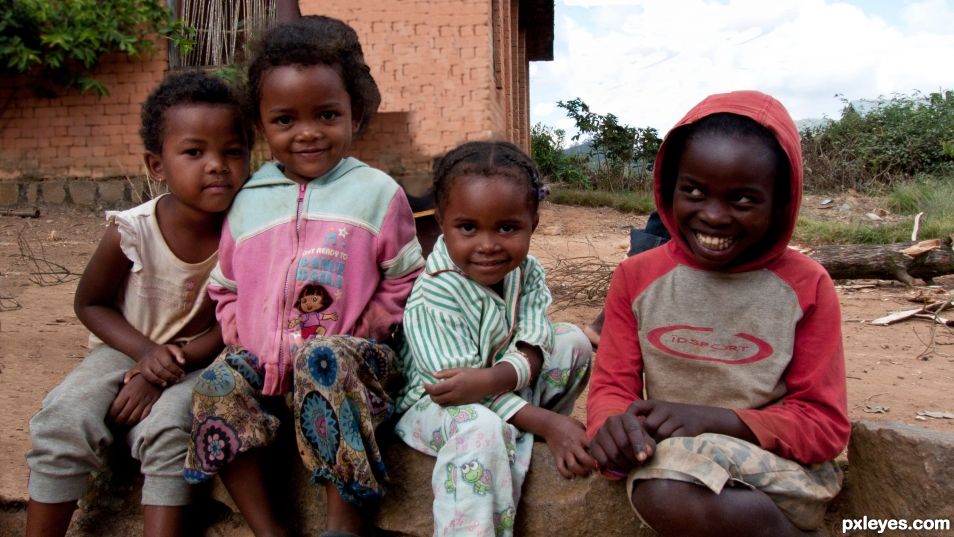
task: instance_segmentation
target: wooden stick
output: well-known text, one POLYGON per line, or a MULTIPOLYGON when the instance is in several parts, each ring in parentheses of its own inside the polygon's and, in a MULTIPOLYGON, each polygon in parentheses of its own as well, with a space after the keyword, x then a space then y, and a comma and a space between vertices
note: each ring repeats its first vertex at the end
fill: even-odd
POLYGON ((939 316, 935 314, 925 314, 915 314, 911 317, 925 319, 933 321, 941 325, 954 327, 954 320, 950 320, 939 316))
POLYGON ((914 223, 911 238, 912 241, 917 241, 920 229, 924 214, 924 212, 920 212, 915 216, 914 223))
POLYGON ((935 316, 942 311, 951 305, 951 301, 945 300, 926 305, 920 308, 895 312, 874 320, 869 323, 873 325, 884 326, 923 314, 933 314, 930 316, 935 316))
POLYGON ((0 216, 10 216, 28 218, 38 218, 40 215, 40 211, 37 207, 33 209, 0 209, 0 216))

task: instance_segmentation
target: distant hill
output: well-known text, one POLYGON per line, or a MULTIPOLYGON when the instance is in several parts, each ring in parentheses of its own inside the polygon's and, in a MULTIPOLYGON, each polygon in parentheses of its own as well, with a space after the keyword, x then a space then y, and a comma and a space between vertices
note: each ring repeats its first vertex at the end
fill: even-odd
POLYGON ((832 123, 834 121, 829 118, 807 118, 795 121, 796 126, 799 132, 802 132, 809 129, 815 129, 832 123))
POLYGON ((590 153, 591 149, 591 143, 587 141, 566 148, 563 152, 564 155, 569 156, 582 155, 586 155, 590 153))

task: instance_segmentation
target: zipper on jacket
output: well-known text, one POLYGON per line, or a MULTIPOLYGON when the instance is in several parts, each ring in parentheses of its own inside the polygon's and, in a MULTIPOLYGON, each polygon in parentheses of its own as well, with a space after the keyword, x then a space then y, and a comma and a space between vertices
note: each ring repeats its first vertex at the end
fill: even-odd
MULTIPOLYGON (((294 284, 297 272, 297 265, 296 261, 299 256, 300 237, 301 227, 301 218, 305 193, 307 186, 306 182, 299 185, 299 191, 297 200, 294 244, 293 253, 289 263, 289 267, 286 273, 283 297, 283 303, 281 306, 281 315, 278 363, 278 371, 280 371, 280 379, 284 380, 285 372, 285 355, 287 351, 287 346, 285 343, 285 334, 287 323, 287 305, 289 302, 289 283, 290 277, 292 284, 291 292, 294 292, 294 284)), ((291 303, 295 302, 292 298, 291 303)))

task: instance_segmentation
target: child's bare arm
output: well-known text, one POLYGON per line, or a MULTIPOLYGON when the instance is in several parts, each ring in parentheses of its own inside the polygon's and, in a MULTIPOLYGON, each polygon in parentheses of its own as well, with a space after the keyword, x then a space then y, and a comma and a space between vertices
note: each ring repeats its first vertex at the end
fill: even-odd
POLYGON ((112 224, 107 229, 85 270, 78 285, 74 300, 74 309, 80 321, 93 333, 107 344, 139 362, 155 365, 149 369, 156 375, 149 381, 161 385, 177 382, 184 373, 177 361, 175 346, 156 344, 129 323, 115 306, 116 297, 133 263, 123 253, 120 247, 120 237, 118 226, 112 224))
POLYGON ((758 444, 757 438, 733 410, 724 408, 668 402, 655 400, 640 400, 634 402, 627 412, 633 412, 638 417, 643 417, 642 427, 658 442, 671 437, 690 437, 705 433, 719 433, 758 444))
MULTIPOLYGON (((486 398, 513 391, 517 383, 517 373, 513 366, 507 362, 500 362, 489 368, 456 368, 441 370, 432 375, 441 382, 433 384, 425 384, 424 388, 433 401, 443 406, 465 404, 479 402, 486 398)), ((542 367, 542 354, 539 348, 520 342, 517 346, 530 365, 531 378, 536 379, 542 367)))
POLYGON ((543 364, 543 354, 539 347, 520 341, 516 345, 518 350, 525 356, 530 366, 530 383, 535 382, 539 375, 543 364))
POLYGON ((587 450, 588 442, 583 424, 571 417, 562 415, 527 403, 511 417, 510 422, 519 429, 544 438, 556 461, 558 471, 567 479, 571 479, 575 476, 585 477, 596 467, 596 461, 587 450))
POLYGON ((185 366, 188 371, 204 368, 220 353, 224 346, 221 327, 217 322, 213 327, 206 332, 192 340, 182 347, 183 352, 185 359, 185 366))
POLYGON ((117 225, 109 225, 81 277, 74 298, 74 310, 80 321, 94 334, 110 346, 137 360, 157 345, 129 324, 122 314, 114 305, 118 293, 133 263, 123 253, 120 247, 120 235, 117 225))
POLYGON ((434 378, 440 381, 432 384, 424 383, 424 389, 434 402, 442 406, 467 404, 479 402, 489 396, 499 393, 494 391, 506 376, 500 373, 506 373, 505 369, 509 369, 514 379, 509 385, 514 387, 516 375, 512 367, 495 367, 488 368, 471 368, 465 367, 445 369, 434 373, 434 378))
POLYGON ((175 375, 175 379, 170 382, 176 382, 181 379, 185 372, 203 368, 208 365, 223 348, 221 325, 217 323, 201 335, 181 346, 174 344, 163 345, 158 347, 154 358, 152 354, 143 359, 127 372, 124 378, 124 383, 128 383, 131 378, 138 374, 142 374, 148 381, 163 388, 169 381, 164 375, 175 375))

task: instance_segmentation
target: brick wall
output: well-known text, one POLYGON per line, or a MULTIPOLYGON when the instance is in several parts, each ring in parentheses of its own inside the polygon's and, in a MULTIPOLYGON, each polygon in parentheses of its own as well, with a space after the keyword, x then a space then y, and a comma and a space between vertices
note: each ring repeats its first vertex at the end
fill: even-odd
POLYGON ((96 178, 139 175, 143 172, 142 159, 143 150, 138 134, 140 106, 148 94, 161 79, 166 68, 165 46, 160 42, 154 56, 136 59, 122 55, 106 56, 93 76, 106 85, 111 94, 103 97, 71 91, 62 91, 60 96, 53 98, 37 97, 33 82, 24 77, 0 79, 0 103, 11 102, 0 114, 0 181, 22 178, 80 177, 96 178))
MULTIPOLYGON (((359 33, 368 62, 382 93, 382 107, 366 133, 352 145, 355 156, 390 173, 417 196, 427 190, 432 159, 464 141, 495 138, 511 140, 529 149, 526 37, 518 25, 519 0, 299 0, 302 14, 324 14, 345 20, 359 33)), ((164 42, 153 56, 136 60, 120 55, 105 57, 95 76, 109 88, 111 95, 103 97, 67 92, 54 98, 36 97, 28 79, 0 79, 0 103, 11 102, 0 114, 0 204, 81 203, 78 199, 105 202, 116 198, 115 186, 102 195, 99 187, 78 184, 74 179, 103 179, 141 176, 144 172, 138 129, 140 105, 168 69, 164 42)), ((118 203, 135 196, 135 189, 127 188, 118 203)))
POLYGON ((356 156, 404 180, 414 194, 425 184, 431 160, 457 144, 467 141, 493 138, 508 139, 528 148, 529 141, 526 112, 517 111, 527 107, 525 46, 518 42, 517 16, 519 0, 365 0, 300 0, 302 14, 323 14, 344 20, 358 31, 368 64, 382 92, 382 115, 373 120, 365 139, 354 144, 356 156), (498 74, 494 73, 494 53, 498 60, 498 74))

